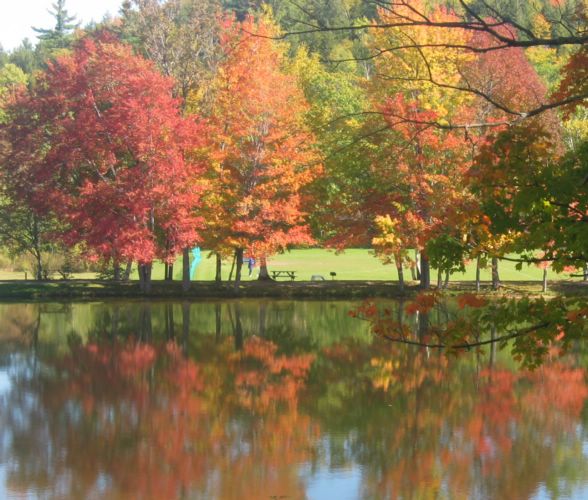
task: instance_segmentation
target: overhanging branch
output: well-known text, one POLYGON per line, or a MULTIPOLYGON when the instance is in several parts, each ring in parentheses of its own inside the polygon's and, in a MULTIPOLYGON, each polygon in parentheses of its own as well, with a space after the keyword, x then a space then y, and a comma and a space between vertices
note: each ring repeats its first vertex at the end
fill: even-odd
POLYGON ((513 332, 507 335, 502 336, 481 341, 469 342, 465 342, 457 344, 431 343, 410 340, 408 339, 390 336, 386 334, 380 336, 385 339, 397 343, 427 348, 440 349, 457 349, 466 350, 492 344, 506 342, 513 339, 524 336, 549 327, 552 324, 548 322, 544 322, 524 329, 513 332))

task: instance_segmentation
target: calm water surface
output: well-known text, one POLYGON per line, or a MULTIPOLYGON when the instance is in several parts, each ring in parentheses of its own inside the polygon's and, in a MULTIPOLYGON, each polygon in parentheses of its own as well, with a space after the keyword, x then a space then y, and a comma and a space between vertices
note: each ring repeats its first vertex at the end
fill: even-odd
MULTIPOLYGON (((370 335, 366 323, 346 314, 355 304, 342 302, 245 301, 182 304, 127 302, 68 304, 0 304, 0 498, 90 499, 94 498, 221 499, 401 499, 458 498, 503 499, 588 498, 588 419, 587 350, 580 346, 572 356, 554 359, 535 372, 519 371, 506 352, 469 353, 453 359, 435 352, 389 344, 370 335)), ((446 321, 458 312, 443 304, 426 319, 433 323, 446 321)), ((418 334, 424 325, 409 318, 418 334)), ((402 304, 388 304, 400 315, 402 304)))

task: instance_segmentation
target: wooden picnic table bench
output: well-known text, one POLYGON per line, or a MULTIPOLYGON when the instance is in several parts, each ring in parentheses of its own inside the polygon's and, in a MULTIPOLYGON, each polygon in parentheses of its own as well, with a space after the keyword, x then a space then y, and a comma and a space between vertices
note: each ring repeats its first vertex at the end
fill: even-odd
POLYGON ((277 270, 275 271, 271 271, 272 277, 273 279, 282 278, 280 277, 290 278, 293 282, 296 276, 296 272, 294 271, 281 270, 277 270))

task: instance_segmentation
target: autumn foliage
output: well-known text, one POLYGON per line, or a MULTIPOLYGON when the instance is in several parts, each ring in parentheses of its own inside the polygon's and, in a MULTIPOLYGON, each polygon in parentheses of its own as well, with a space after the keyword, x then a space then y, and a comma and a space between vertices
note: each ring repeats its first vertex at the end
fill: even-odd
POLYGON ((309 244, 313 242, 304 212, 304 188, 320 173, 319 158, 314 148, 314 139, 304 120, 308 106, 294 76, 285 72, 285 47, 271 40, 276 28, 263 19, 256 23, 251 17, 240 23, 231 18, 223 20, 220 44, 224 55, 214 86, 214 96, 208 131, 212 184, 211 201, 214 213, 210 217, 209 229, 221 242, 220 247, 242 248, 257 256, 269 255, 295 244, 309 244))
POLYGON ((202 192, 198 182, 203 165, 190 161, 189 151, 202 140, 197 123, 180 117, 179 103, 171 95, 173 82, 158 73, 151 62, 134 55, 129 48, 106 39, 87 39, 80 41, 71 54, 57 57, 39 77, 37 84, 30 93, 21 93, 9 106, 10 122, 3 132, 12 145, 4 163, 16 196, 26 199, 39 213, 56 213, 64 224, 60 237, 69 244, 82 244, 91 255, 118 263, 127 259, 149 264, 156 257, 172 261, 181 249, 198 241, 202 219, 196 212, 202 192))
MULTIPOLYGON (((238 282, 245 254, 261 263, 259 278, 269 278, 266 257, 297 246, 370 246, 386 264, 395 263, 402 289, 407 265, 422 288, 430 288, 432 269, 436 270, 439 289, 449 282, 450 274, 465 271, 466 263, 476 260, 478 271, 492 259, 493 288, 499 288, 498 259, 517 252, 526 263, 553 259, 553 270, 585 266, 584 191, 586 144, 584 109, 586 49, 575 41, 559 37, 553 46, 574 46, 555 55, 550 44, 529 34, 549 35, 551 7, 545 3, 532 16, 525 10, 529 28, 515 20, 524 9, 517 3, 512 19, 476 3, 380 2, 368 13, 375 21, 349 31, 334 29, 320 48, 312 47, 310 30, 295 40, 284 32, 292 21, 290 13, 252 8, 251 12, 217 7, 214 2, 126 1, 119 20, 68 38, 59 51, 49 52, 36 74, 20 75, 13 64, 0 72, 1 119, 0 166, 2 209, 34 236, 25 241, 40 262, 41 240, 74 249, 119 270, 122 263, 139 262, 144 272, 156 258, 170 265, 182 251, 184 290, 189 288, 189 248, 198 245, 217 254, 217 279, 221 279, 221 258, 235 255, 238 282)), ((586 19, 579 11, 570 16, 580 26, 586 19)), ((8 231, 0 230, 0 243, 6 246, 8 231)), ((361 2, 354 2, 353 11, 365 9, 361 2)), ((22 237, 12 252, 22 252, 22 237)), ((165 279, 174 279, 168 266, 165 279)))

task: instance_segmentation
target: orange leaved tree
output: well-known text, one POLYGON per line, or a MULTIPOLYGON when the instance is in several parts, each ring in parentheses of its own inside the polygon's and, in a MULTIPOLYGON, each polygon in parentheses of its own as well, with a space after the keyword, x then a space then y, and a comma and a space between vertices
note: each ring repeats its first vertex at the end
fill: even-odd
POLYGON ((207 221, 210 239, 217 252, 235 251, 237 266, 236 282, 239 282, 244 251, 261 259, 260 279, 269 279, 265 262, 266 256, 283 250, 294 244, 309 244, 313 242, 303 209, 304 189, 316 176, 320 170, 318 158, 314 148, 314 138, 305 123, 305 115, 308 105, 295 78, 283 69, 284 47, 269 38, 276 33, 270 21, 263 19, 256 23, 251 17, 240 23, 229 17, 223 21, 221 41, 224 56, 214 86, 214 100, 209 119, 210 129, 208 151, 211 162, 211 189, 209 195, 211 214, 207 221))

